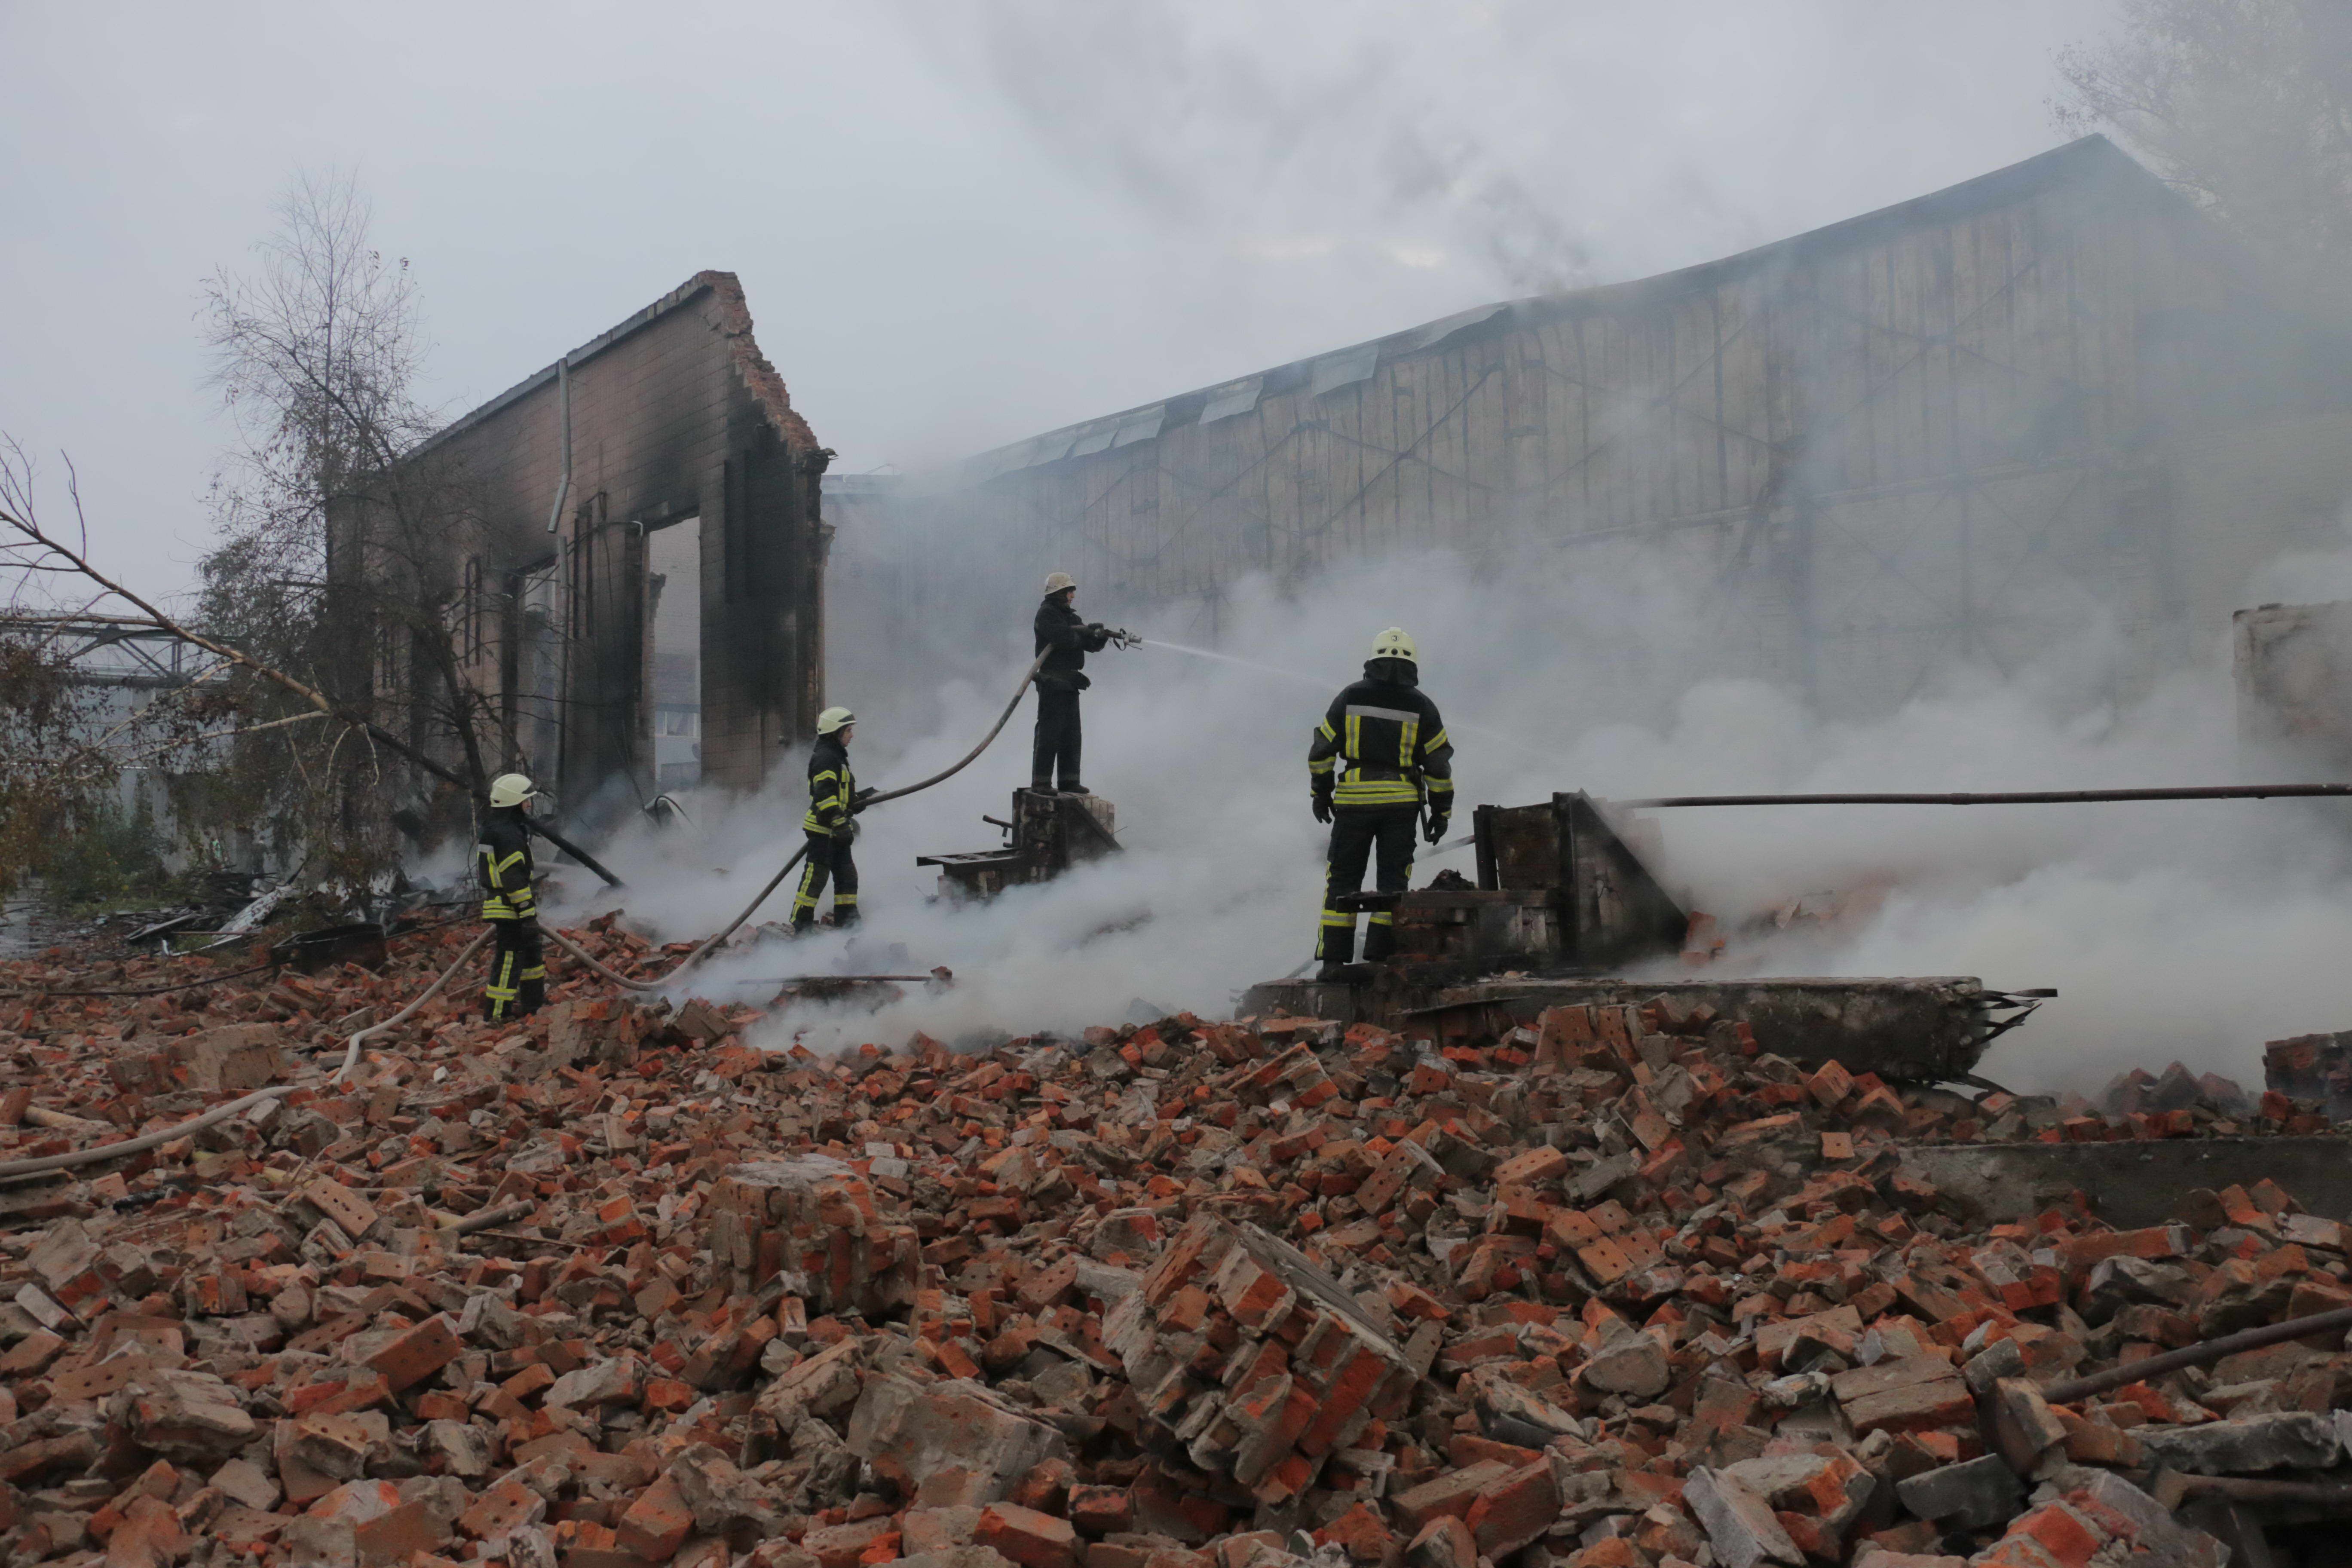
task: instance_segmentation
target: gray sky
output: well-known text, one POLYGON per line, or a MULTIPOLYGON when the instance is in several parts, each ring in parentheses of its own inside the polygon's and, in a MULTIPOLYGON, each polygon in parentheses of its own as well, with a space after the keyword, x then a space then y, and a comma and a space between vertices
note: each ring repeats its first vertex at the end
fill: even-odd
POLYGON ((58 476, 73 456, 100 552, 146 589, 183 586, 209 531, 204 489, 226 432, 206 387, 195 307, 207 273, 242 264, 296 169, 355 168, 386 252, 410 258, 434 345, 424 394, 447 415, 464 412, 708 267, 742 276, 762 345, 843 468, 912 467, 1502 298, 1695 262, 1924 193, 2048 148, 2051 48, 2105 25, 2109 0, 1758 0, 1402 4, 1375 0, 802 5, 215 4, 200 7, 15 0, 0 16, 0 422, 58 476))

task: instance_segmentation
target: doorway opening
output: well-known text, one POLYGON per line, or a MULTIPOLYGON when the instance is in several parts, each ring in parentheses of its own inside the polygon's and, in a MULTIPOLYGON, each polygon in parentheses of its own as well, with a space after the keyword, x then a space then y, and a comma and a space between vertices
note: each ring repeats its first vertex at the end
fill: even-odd
POLYGON ((651 736, 656 791, 664 792, 698 783, 701 774, 702 657, 701 650, 701 522, 696 516, 648 531, 646 541, 647 625, 651 736))

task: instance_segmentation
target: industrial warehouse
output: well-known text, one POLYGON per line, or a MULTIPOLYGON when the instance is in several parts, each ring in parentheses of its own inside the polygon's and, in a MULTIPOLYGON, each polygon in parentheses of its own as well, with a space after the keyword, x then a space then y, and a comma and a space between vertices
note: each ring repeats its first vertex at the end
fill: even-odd
POLYGON ((1916 693, 1940 659, 1958 656, 2011 668, 2102 616, 2123 634, 2116 680, 2137 684, 2224 639, 2248 568, 2281 549, 2329 538, 2352 481, 2352 346, 2274 303, 2221 232, 2104 138, 2093 137, 1952 188, 1685 271, 1571 294, 1496 304, 1013 443, 941 474, 830 477, 827 515, 837 530, 834 657, 887 662, 893 651, 859 641, 887 605, 938 616, 982 585, 1011 597, 1013 562, 1065 561, 1123 616, 1141 605, 1182 605, 1192 635, 1214 638, 1220 598, 1251 573, 1292 582, 1347 559, 1434 547, 1496 563, 1641 539, 1711 591, 1722 667, 1767 670, 1831 714, 1882 712, 1916 693))
MULTIPOLYGON (((999 166, 987 116, 920 117, 974 28, 1011 119, 1169 220, 1144 237, 1189 265, 1264 97, 1266 205, 1310 207, 1283 169, 1376 174, 1362 235, 1400 270, 1444 265, 1401 214, 1509 204, 1483 145, 1398 118, 1335 162, 1317 140, 1396 89, 1378 21, 1323 92, 1269 91, 1257 19, 1003 9, 914 26, 890 78, 796 11, 788 72, 748 16, 682 98, 651 76, 580 76, 573 38, 541 39, 591 184, 508 181, 467 208, 467 236, 532 231, 499 304, 527 333, 469 327, 467 395, 427 404, 406 259, 376 241, 351 176, 299 179, 257 259, 204 286, 212 384, 244 444, 212 479, 218 536, 186 588, 157 589, 109 489, 50 483, 0 441, 0 1560, 82 1568, 2326 1568, 2352 1504, 2352 330, 2274 243, 2113 102, 2024 162, 1695 266, 1478 277, 1535 290, 1256 369, 1324 327, 1104 370, 1071 348, 1120 326, 1064 289, 1088 241, 999 166), (872 461, 877 405, 987 397, 940 365, 965 330, 1009 390, 891 464, 872 461), (646 200, 600 134, 656 163, 691 209, 646 200), (984 241, 994 224, 1051 237, 1010 282, 984 241), (1186 380, 1221 378, 1002 442, 1004 431, 1186 380), (783 124, 798 144, 747 176, 732 141, 783 124), (927 162, 869 190, 864 159, 904 138, 927 162), (761 72, 761 122, 739 102, 736 54, 761 72), (865 97, 817 122, 835 75, 865 97)), ((1465 92, 1453 28, 1538 61, 1551 22, 1510 6, 1422 21, 1410 73, 1465 92)), ((2118 12, 2167 47, 2059 62, 2078 94, 2141 86, 2197 4, 2118 12)), ((2305 56, 2352 56, 2297 0, 2259 0, 2305 56)), ((2267 96, 2290 97, 2288 58, 2230 34, 2267 96)), ((1348 293, 1372 331, 1437 289, 1348 293)), ((1308 212, 1251 255, 1328 254, 1308 212)), ((630 46, 677 68, 667 27, 630 46)))

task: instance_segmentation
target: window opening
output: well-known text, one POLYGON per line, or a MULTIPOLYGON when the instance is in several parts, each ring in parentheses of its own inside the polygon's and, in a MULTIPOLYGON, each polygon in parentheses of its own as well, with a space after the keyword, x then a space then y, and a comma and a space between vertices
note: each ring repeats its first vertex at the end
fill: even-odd
POLYGON ((646 543, 652 741, 657 789, 664 791, 698 783, 701 776, 702 664, 701 654, 701 521, 698 516, 649 531, 646 543))
POLYGON ((461 622, 463 629, 463 659, 468 663, 478 662, 483 651, 482 563, 479 556, 470 556, 465 563, 462 592, 461 622))
POLYGON ((520 574, 518 586, 519 648, 516 712, 517 743, 522 753, 521 770, 543 784, 553 784, 559 770, 562 737, 562 627, 558 620, 558 563, 552 559, 520 574))

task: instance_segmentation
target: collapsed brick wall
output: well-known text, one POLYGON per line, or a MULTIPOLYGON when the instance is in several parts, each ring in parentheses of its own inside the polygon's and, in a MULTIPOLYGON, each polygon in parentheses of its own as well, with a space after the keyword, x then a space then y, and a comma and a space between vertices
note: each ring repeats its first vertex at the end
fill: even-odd
MULTIPOLYGON (((464 938, 430 930, 394 940, 387 969, 260 978, 154 996, 0 1003, 0 1151, 20 1156, 104 1142, 272 1081, 294 1092, 126 1162, 0 1192, 0 1560, 90 1568, 370 1568, 488 1560, 537 1568, 1811 1568, 2223 1567, 2192 1508, 2209 1479, 2352 1475, 2352 1358, 2334 1329, 2085 1394, 2066 1383, 2217 1335, 2352 1306, 2352 1232, 2268 1183, 2194 1194, 2173 1223, 2120 1231, 2076 1197, 1988 1225, 1904 1172, 1898 1142, 2153 1140, 2288 1131, 2321 1112, 2282 1087, 2254 1097, 2179 1068, 2112 1085, 2108 1122, 2078 1105, 1893 1086, 1828 1062, 1807 1073, 1696 1009, 1579 1005, 1437 1050, 1367 1025, 1177 1017, 960 1056, 924 1037, 829 1058, 746 1045, 758 1007, 657 1007, 604 995, 559 960, 551 1009, 523 1025, 485 1025, 463 995, 436 996, 337 1085, 301 1058, 417 992, 464 938)), ((579 937, 624 969, 663 957, 607 918, 579 937)), ((2280 1042, 2279 1070, 2325 1074, 2332 1040, 2280 1042)), ((84 983, 152 984, 166 962, 149 959, 84 983)), ((57 988, 63 975, 0 965, 0 984, 57 988)))
MULTIPOLYGON (((578 797, 615 772, 653 779, 645 599, 646 529, 700 518, 703 777, 737 790, 758 787, 785 741, 807 738, 824 701, 823 584, 828 533, 820 515, 821 447, 753 339, 747 302, 733 274, 706 271, 570 357, 572 477, 562 522, 577 567, 562 591, 574 637, 562 786, 578 797)), ((547 523, 563 474, 562 393, 552 366, 453 424, 424 449, 456 461, 464 490, 482 514, 451 547, 478 559, 486 593, 509 594, 514 577, 556 553, 547 523)), ((515 708, 521 625, 511 605, 497 616, 470 670, 475 685, 515 708)))

